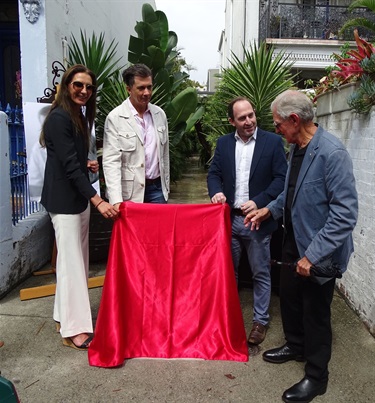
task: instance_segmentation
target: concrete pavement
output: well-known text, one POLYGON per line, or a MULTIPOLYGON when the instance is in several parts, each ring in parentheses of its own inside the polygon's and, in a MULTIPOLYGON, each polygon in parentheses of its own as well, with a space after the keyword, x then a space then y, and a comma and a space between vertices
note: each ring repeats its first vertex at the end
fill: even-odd
MULTIPOLYGON (((245 363, 224 361, 137 359, 128 360, 123 367, 108 369, 88 366, 87 353, 74 350, 63 346, 60 335, 56 332, 52 314, 54 296, 24 301, 19 298, 20 289, 54 282, 54 275, 32 276, 0 301, 0 339, 6 342, 0 350, 0 369, 2 375, 14 383, 22 403, 51 403, 157 402, 199 402, 203 403, 224 402, 243 402, 266 403, 281 402, 282 392, 303 377, 303 363, 293 362, 278 365, 264 362, 260 354, 265 350, 284 344, 281 324, 278 295, 273 294, 270 307, 271 321, 267 337, 260 350, 245 363)), ((327 392, 324 396, 318 397, 313 402, 342 403, 362 403, 375 401, 375 341, 355 314, 339 295, 335 294, 332 308, 333 324, 333 354, 330 366, 330 380, 327 392)), ((204 179, 205 174, 199 179, 194 175, 192 186, 189 173, 173 190, 171 202, 207 202, 204 179), (190 192, 197 192, 193 198, 190 192), (191 190, 185 193, 189 185, 191 190)), ((252 289, 241 289, 240 296, 246 329, 250 331, 252 318, 252 289)), ((97 315, 102 288, 90 289, 90 297, 94 319, 97 315)), ((105 264, 92 264, 90 268, 90 276, 105 274, 105 264)))
MULTIPOLYGON (((261 353, 266 349, 282 345, 283 339, 277 294, 272 296, 271 307, 271 323, 266 340, 261 346, 261 351, 246 363, 223 361, 142 359, 128 360, 123 367, 111 369, 96 368, 88 366, 87 353, 74 350, 63 346, 60 335, 56 333, 52 318, 53 296, 25 301, 19 300, 19 289, 55 281, 53 275, 32 277, 0 301, 0 336, 6 343, 0 350, 0 368, 2 375, 14 383, 22 403, 78 402, 186 402, 281 402, 281 393, 303 377, 303 363, 291 362, 279 365, 267 363, 262 360, 261 353)), ((362 403, 375 401, 375 341, 357 317, 337 293, 332 304, 334 333, 333 352, 330 368, 330 381, 327 393, 313 401, 322 402, 362 403)), ((251 329, 252 294, 250 289, 241 289, 240 295, 246 329, 251 329)), ((90 296, 93 314, 96 319, 102 288, 90 289, 90 296)), ((90 276, 104 274, 104 265, 91 266, 90 276)))

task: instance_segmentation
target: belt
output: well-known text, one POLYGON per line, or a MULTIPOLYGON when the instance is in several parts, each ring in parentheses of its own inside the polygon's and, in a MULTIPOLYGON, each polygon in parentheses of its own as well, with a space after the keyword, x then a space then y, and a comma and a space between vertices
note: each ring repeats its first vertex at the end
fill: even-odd
POLYGON ((236 216, 243 216, 245 215, 241 209, 239 208, 232 208, 231 213, 236 216))
POLYGON ((146 186, 154 184, 159 182, 159 184, 161 180, 160 176, 154 179, 147 179, 146 177, 145 183, 146 181, 146 186))

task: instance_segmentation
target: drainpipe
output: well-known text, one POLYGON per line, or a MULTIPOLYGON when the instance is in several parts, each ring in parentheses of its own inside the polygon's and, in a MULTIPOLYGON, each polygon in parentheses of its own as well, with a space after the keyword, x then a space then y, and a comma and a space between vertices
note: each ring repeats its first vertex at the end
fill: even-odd
MULTIPOLYGON (((246 10, 247 6, 247 0, 244 0, 244 17, 245 15, 244 22, 244 41, 243 45, 246 50, 246 32, 247 18, 247 14, 246 10)), ((244 60, 244 54, 242 59, 244 60)), ((243 51, 244 53, 244 48, 243 51)))
POLYGON ((67 38, 65 37, 60 39, 62 40, 63 63, 63 65, 65 68, 66 70, 68 67, 68 45, 67 38))

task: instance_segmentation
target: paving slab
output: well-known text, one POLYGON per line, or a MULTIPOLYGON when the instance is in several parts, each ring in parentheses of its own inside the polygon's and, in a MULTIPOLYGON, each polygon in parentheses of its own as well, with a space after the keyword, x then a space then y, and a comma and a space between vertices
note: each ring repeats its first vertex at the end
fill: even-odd
MULTIPOLYGON (((276 293, 272 295, 270 311, 271 317, 270 327, 266 339, 258 352, 245 363, 226 361, 139 359, 129 359, 120 367, 107 369, 88 366, 87 352, 81 352, 63 346, 52 317, 53 296, 23 301, 18 298, 20 289, 54 282, 54 275, 31 277, 0 301, 0 338, 5 341, 5 346, 0 349, 0 368, 2 375, 14 383, 22 403, 34 402, 138 402, 280 402, 284 390, 302 378, 304 363, 292 362, 277 365, 264 362, 260 354, 266 349, 276 347, 284 343, 279 308, 279 299, 276 293)), ((313 402, 333 402, 352 403, 373 402, 375 394, 375 341, 359 319, 336 292, 333 303, 333 354, 330 366, 330 381, 327 393, 317 398, 313 402)), ((239 292, 246 330, 250 331, 252 319, 252 289, 243 287, 239 292)), ((97 316, 102 287, 89 290, 94 320, 97 316)), ((90 266, 90 276, 105 274, 105 263, 90 266)))
MULTIPOLYGON (((54 296, 22 301, 19 297, 20 289, 55 283, 55 278, 52 274, 41 276, 32 276, 0 301, 0 339, 6 342, 0 350, 0 372, 15 384, 21 403, 74 403, 147 402, 211 403, 218 402, 233 403, 237 402, 266 403, 280 402, 283 391, 303 378, 304 363, 290 362, 283 364, 272 364, 264 362, 261 355, 266 349, 281 346, 284 342, 277 294, 272 294, 270 310, 271 319, 267 337, 259 351, 252 351, 248 362, 190 360, 134 359, 127 360, 121 367, 107 369, 88 366, 87 353, 64 347, 60 336, 56 331, 52 317, 54 296)), ((357 316, 347 305, 340 295, 335 293, 332 308, 333 338, 333 353, 330 365, 330 380, 327 393, 315 399, 313 403, 362 403, 375 401, 375 340, 357 316)), ((209 203, 205 181, 206 173, 200 169, 196 158, 194 164, 178 183, 172 185, 170 203, 209 203)), ((252 288, 242 288, 239 292, 246 330, 250 331, 252 323, 252 288)), ((99 286, 89 290, 94 322, 97 316, 102 290, 99 286)), ((90 276, 105 275, 105 264, 90 264, 90 276)))

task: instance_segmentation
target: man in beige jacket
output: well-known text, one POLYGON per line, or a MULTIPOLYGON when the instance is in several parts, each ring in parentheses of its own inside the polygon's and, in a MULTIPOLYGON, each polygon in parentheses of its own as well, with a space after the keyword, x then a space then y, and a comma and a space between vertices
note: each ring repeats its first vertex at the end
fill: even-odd
POLYGON ((166 115, 162 109, 150 103, 152 92, 152 72, 148 67, 142 64, 135 64, 123 71, 123 77, 129 96, 123 103, 110 112, 106 119, 104 131, 103 148, 103 167, 109 202, 118 210, 121 202, 126 201, 153 203, 166 203, 168 199, 169 188, 170 184, 168 127, 166 115))

